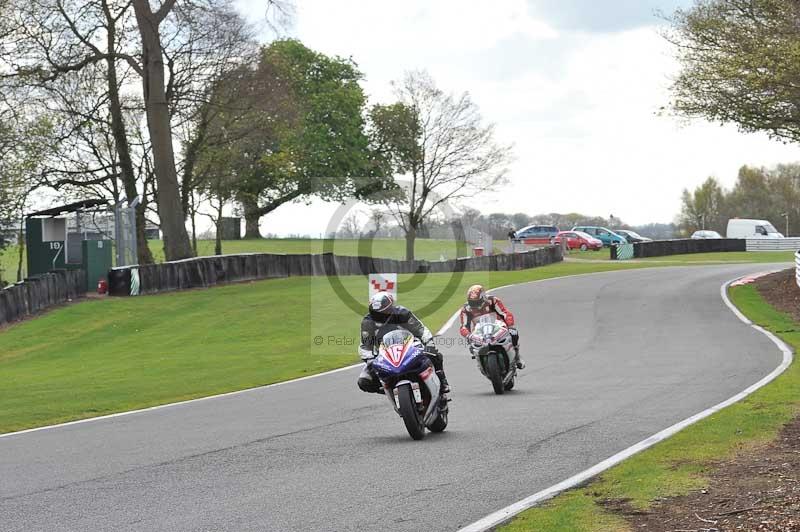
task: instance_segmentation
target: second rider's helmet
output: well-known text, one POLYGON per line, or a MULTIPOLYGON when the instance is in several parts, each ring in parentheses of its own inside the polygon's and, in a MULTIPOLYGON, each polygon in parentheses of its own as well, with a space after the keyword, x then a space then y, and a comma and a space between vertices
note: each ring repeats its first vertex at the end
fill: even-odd
POLYGON ((395 300, 392 294, 386 291, 382 291, 376 293, 370 297, 369 306, 369 315, 375 320, 381 322, 386 322, 393 313, 395 309, 395 300))
POLYGON ((486 295, 484 287, 481 285, 473 285, 468 289, 467 296, 467 303, 469 307, 474 309, 478 309, 484 306, 486 302, 486 295))

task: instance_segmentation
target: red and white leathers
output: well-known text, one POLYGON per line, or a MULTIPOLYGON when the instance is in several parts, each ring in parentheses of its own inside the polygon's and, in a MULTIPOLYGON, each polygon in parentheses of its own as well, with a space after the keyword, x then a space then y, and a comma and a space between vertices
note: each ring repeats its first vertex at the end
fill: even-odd
POLYGON ((525 369, 525 362, 521 359, 519 351, 519 335, 515 325, 515 319, 513 315, 498 297, 490 295, 485 295, 483 304, 477 308, 472 307, 469 302, 464 305, 460 312, 460 334, 464 337, 468 339, 472 332, 472 325, 482 316, 487 314, 494 313, 496 317, 504 321, 511 335, 515 353, 516 364, 519 369, 525 369))
POLYGON ((467 304, 463 306, 460 312, 460 334, 464 337, 468 337, 472 331, 472 324, 479 318, 484 315, 491 313, 495 313, 498 318, 504 321, 509 328, 513 328, 515 324, 514 316, 497 296, 487 295, 483 305, 478 308, 474 308, 467 304))

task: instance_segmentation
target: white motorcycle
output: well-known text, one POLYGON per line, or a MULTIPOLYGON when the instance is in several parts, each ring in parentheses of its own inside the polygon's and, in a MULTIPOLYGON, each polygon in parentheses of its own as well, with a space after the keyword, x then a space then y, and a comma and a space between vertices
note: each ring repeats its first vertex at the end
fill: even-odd
POLYGON ((513 341, 507 325, 494 314, 490 313, 480 317, 474 325, 469 339, 472 358, 476 360, 479 371, 491 381, 495 393, 499 395, 514 388, 517 371, 513 341))

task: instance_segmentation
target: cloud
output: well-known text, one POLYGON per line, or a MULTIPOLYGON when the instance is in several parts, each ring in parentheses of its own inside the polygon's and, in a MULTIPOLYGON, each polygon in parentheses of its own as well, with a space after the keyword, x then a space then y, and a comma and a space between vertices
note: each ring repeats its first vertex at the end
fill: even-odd
POLYGON ((407 0, 403 2, 379 2, 367 0, 352 0, 346 3, 323 0, 306 0, 298 4, 297 32, 313 40, 315 35, 336 35, 337 48, 350 51, 371 45, 383 49, 391 48, 406 54, 424 52, 439 55, 455 52, 467 53, 492 47, 499 41, 513 35, 522 35, 529 39, 547 39, 557 37, 557 32, 539 18, 532 17, 525 0, 505 0, 490 7, 484 2, 467 2, 456 0, 439 0, 432 2, 421 0, 407 0))
POLYGON ((583 0, 528 0, 531 11, 537 16, 542 18, 559 30, 573 31, 612 32, 653 25, 659 23, 659 13, 669 15, 679 8, 691 6, 693 0, 617 0, 611 1, 583 0))
MULTIPOLYGON (((722 127, 699 120, 685 125, 674 118, 657 116, 658 109, 668 103, 670 80, 678 68, 668 43, 659 36, 652 8, 678 5, 676 0, 626 0, 619 2, 581 2, 573 0, 527 2, 512 0, 487 7, 486 2, 383 2, 360 0, 349 3, 307 0, 299 4, 296 36, 323 53, 354 57, 366 75, 365 86, 373 101, 391 101, 390 82, 409 69, 426 68, 444 90, 458 93, 469 90, 487 120, 495 123, 499 140, 514 144, 517 159, 510 169, 511 183, 500 193, 478 197, 473 204, 487 212, 497 211, 534 213, 558 211, 617 216, 634 223, 671 220, 678 211, 681 191, 698 185, 711 174, 729 186, 733 184, 739 165, 769 165, 800 160, 798 149, 768 140, 764 135, 743 135, 731 126, 722 127)), ((319 234, 325 229, 301 212, 306 207, 286 207, 267 219, 272 231, 319 234)))

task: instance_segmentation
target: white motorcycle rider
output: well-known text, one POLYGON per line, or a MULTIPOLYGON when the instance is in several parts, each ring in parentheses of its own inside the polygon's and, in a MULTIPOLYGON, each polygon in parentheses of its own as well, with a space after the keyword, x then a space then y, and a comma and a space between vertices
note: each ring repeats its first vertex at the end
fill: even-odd
POLYGON ((491 381, 495 394, 502 394, 514 387, 517 373, 517 365, 515 361, 515 353, 512 336, 506 323, 498 318, 493 312, 479 317, 473 325, 471 333, 468 337, 472 358, 476 360, 479 371, 491 381))

